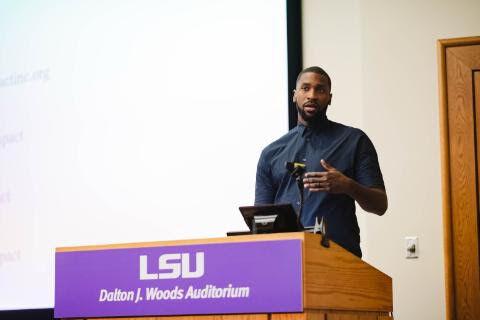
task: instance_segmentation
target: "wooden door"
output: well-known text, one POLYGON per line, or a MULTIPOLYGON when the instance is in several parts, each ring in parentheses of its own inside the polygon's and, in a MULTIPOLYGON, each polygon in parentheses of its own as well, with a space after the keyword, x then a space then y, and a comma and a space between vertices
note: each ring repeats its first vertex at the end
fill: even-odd
POLYGON ((480 262, 479 243, 480 217, 479 213, 480 127, 480 37, 443 40, 438 41, 439 59, 440 101, 442 148, 442 171, 444 224, 447 319, 480 319, 480 262))

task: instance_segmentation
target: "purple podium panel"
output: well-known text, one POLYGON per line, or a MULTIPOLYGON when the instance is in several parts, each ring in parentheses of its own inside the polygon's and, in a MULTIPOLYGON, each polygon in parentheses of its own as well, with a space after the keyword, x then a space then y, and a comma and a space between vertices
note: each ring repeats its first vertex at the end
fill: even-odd
POLYGON ((55 295, 55 318, 107 317, 163 315, 299 312, 303 311, 302 296, 302 259, 301 239, 231 243, 220 243, 156 247, 60 252, 56 252, 55 295))

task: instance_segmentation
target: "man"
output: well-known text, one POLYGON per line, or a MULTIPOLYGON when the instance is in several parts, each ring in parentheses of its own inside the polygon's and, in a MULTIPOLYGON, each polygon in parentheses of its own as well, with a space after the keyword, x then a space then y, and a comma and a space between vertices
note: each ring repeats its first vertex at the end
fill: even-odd
POLYGON ((294 92, 293 99, 298 111, 298 125, 279 139, 272 143, 263 150, 258 163, 256 179, 255 204, 290 203, 299 211, 300 205, 300 198, 295 179, 285 167, 285 162, 298 162, 306 165, 306 172, 303 178, 304 192, 304 205, 301 220, 303 226, 314 226, 317 218, 325 218, 328 236, 334 241, 361 258, 360 239, 360 232, 355 213, 355 200, 366 211, 381 215, 387 210, 387 198, 382 175, 374 146, 365 133, 358 129, 346 126, 329 120, 326 115, 327 108, 331 103, 331 81, 329 76, 321 67, 308 67, 299 74, 294 92))

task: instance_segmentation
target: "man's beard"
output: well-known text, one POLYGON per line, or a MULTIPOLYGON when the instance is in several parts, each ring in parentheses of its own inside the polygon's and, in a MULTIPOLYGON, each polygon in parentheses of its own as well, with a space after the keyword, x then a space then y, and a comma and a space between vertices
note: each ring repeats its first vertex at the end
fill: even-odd
POLYGON ((307 114, 298 104, 299 103, 295 103, 298 112, 301 116, 304 121, 309 125, 315 126, 316 125, 320 123, 324 120, 326 119, 326 115, 327 107, 323 108, 323 110, 318 110, 322 108, 318 105, 317 106, 317 111, 312 115, 307 114))

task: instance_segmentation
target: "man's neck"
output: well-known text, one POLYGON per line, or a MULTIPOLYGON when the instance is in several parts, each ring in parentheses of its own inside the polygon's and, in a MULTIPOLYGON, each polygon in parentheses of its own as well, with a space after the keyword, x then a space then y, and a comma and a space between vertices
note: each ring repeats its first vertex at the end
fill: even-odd
POLYGON ((310 121, 307 121, 304 119, 299 115, 298 119, 298 123, 302 124, 304 126, 314 130, 323 128, 328 123, 328 119, 325 112, 322 115, 315 118, 310 121))

